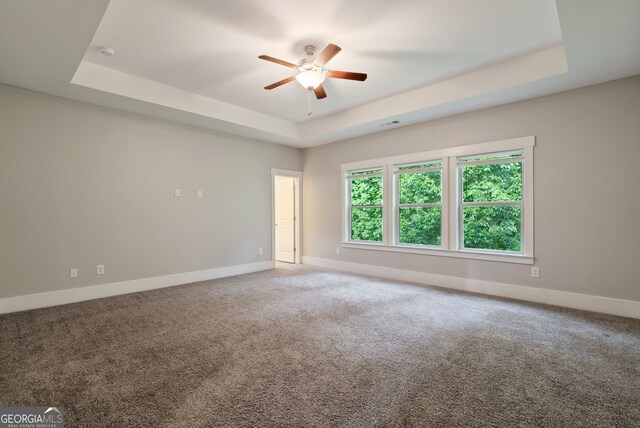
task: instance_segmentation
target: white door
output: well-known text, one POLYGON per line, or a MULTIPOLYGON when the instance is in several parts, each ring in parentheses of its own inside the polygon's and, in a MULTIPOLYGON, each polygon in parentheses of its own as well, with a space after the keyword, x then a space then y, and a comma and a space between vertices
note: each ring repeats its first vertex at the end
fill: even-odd
POLYGON ((291 177, 275 176, 275 183, 275 260, 293 263, 295 263, 295 178, 291 177))

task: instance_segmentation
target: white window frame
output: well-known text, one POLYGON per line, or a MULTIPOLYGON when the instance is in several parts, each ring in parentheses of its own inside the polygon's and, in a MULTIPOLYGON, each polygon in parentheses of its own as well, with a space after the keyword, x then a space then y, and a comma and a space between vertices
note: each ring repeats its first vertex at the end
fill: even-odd
POLYGON ((351 169, 344 172, 344 178, 343 183, 345 183, 346 191, 342 191, 345 196, 345 202, 344 207, 346 203, 346 218, 343 219, 343 225, 347 225, 347 231, 346 240, 352 243, 357 243, 375 245, 385 244, 385 231, 387 230, 387 226, 384 222, 386 215, 384 202, 388 187, 386 187, 385 172, 385 168, 381 165, 370 168, 366 168, 358 170, 351 169), (382 205, 356 206, 359 208, 381 208, 382 210, 383 221, 382 228, 382 242, 372 241, 367 241, 351 240, 351 220, 352 212, 351 195, 352 179, 367 178, 370 177, 382 177, 382 205), (367 170, 381 170, 380 173, 357 175, 353 175, 354 172, 366 171, 367 170))
POLYGON ((416 162, 412 162, 408 164, 392 164, 393 178, 393 212, 392 221, 393 227, 391 232, 393 238, 391 242, 396 246, 421 248, 427 248, 442 249, 446 234, 446 230, 443 224, 442 214, 444 209, 443 190, 442 192, 445 170, 445 166, 441 159, 435 159, 416 162), (400 211, 401 205, 410 205, 418 208, 439 207, 441 210, 441 245, 431 245, 409 244, 400 243, 399 229, 400 225, 400 211), (422 172, 441 172, 441 199, 439 203, 417 204, 400 204, 400 175, 416 173, 422 172), (440 163, 441 166, 437 167, 423 168, 401 172, 400 167, 423 164, 429 164, 431 163, 440 163))
POLYGON ((342 247, 348 248, 429 255, 525 264, 534 264, 533 173, 533 149, 535 145, 535 136, 525 136, 511 139, 474 144, 410 154, 342 164, 342 247), (515 253, 500 251, 465 249, 461 245, 460 192, 460 181, 457 162, 458 157, 490 154, 518 150, 523 150, 523 167, 522 178, 523 182, 521 232, 522 240, 521 253, 515 253), (424 163, 442 159, 442 224, 441 247, 400 244, 396 225, 398 225, 398 189, 396 181, 395 167, 404 164, 424 163), (349 172, 376 168, 383 170, 383 233, 382 242, 350 241, 350 221, 349 212, 350 196, 347 177, 349 172))
MULTIPOLYGON (((504 163, 522 162, 524 168, 525 157, 523 149, 499 153, 493 153, 497 155, 520 152, 520 157, 498 158, 490 159, 466 162, 461 163, 460 160, 463 156, 456 157, 457 175, 458 202, 457 206, 458 232, 458 248, 462 250, 469 250, 479 252, 485 252, 503 254, 525 254, 524 241, 524 201, 522 197, 520 201, 494 201, 472 202, 464 202, 463 197, 464 193, 463 178, 463 168, 468 166, 487 165, 494 165, 504 163), (496 206, 517 206, 521 207, 520 223, 520 252, 512 252, 496 250, 466 248, 464 245, 464 207, 481 206, 487 207, 496 206)), ((485 155, 492 156, 491 152, 485 155)))

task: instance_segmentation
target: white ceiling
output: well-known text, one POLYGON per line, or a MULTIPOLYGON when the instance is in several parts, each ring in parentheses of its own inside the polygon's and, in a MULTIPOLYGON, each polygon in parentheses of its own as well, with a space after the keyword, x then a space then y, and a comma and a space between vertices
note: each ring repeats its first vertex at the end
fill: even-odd
POLYGON ((306 147, 388 129, 384 124, 399 119, 399 126, 615 79, 640 73, 640 2, 636 0, 428 0, 325 0, 321 2, 282 0, 263 2, 255 0, 214 1, 206 0, 26 0, 0 3, 0 59, 0 82, 176 121, 299 147, 306 147), (324 83, 328 98, 312 101, 313 116, 306 117, 307 93, 296 81, 268 92, 262 87, 293 74, 291 69, 256 58, 263 53, 294 63, 304 56, 303 45, 316 44, 321 50, 329 41, 344 48, 326 68, 369 73, 366 82, 329 79, 324 83), (98 46, 112 47, 118 53, 110 58, 99 53, 98 46))
POLYGON ((92 41, 92 46, 111 46, 119 53, 113 57, 105 57, 96 49, 89 49, 85 57, 87 61, 183 90, 296 122, 310 121, 306 114, 307 93, 301 86, 292 84, 270 91, 263 90, 264 86, 294 74, 295 70, 256 59, 261 54, 268 54, 296 64, 304 55, 304 44, 317 44, 319 50, 332 41, 344 50, 328 64, 328 69, 367 72, 370 78, 364 83, 329 79, 325 85, 329 98, 314 102, 312 119, 333 113, 421 86, 502 59, 560 44, 561 36, 554 0, 517 1, 509 0, 442 0, 438 1, 406 0, 391 2, 387 0, 347 1, 343 0, 305 1, 273 0, 269 1, 151 0, 112 0, 92 41))

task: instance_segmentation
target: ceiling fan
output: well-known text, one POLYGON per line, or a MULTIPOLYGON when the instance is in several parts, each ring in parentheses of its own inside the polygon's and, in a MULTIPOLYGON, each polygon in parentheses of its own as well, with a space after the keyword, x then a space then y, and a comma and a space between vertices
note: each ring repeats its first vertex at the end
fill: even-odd
POLYGON ((276 63, 296 70, 299 72, 293 76, 288 77, 265 87, 265 89, 270 90, 290 82, 296 80, 306 89, 314 92, 317 99, 325 99, 327 95, 322 85, 326 77, 333 78, 362 81, 366 80, 368 74, 360 73, 330 70, 324 70, 323 66, 342 50, 339 46, 330 43, 324 49, 316 58, 315 56, 316 47, 312 45, 307 45, 304 49, 307 56, 299 61, 298 65, 266 55, 260 55, 258 58, 276 63))

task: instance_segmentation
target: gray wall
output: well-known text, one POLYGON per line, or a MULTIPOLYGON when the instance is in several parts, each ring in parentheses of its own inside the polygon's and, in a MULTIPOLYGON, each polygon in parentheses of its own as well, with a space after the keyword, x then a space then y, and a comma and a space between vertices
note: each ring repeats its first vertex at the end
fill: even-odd
POLYGON ((0 298, 63 289, 271 260, 271 168, 301 170, 301 150, 222 134, 0 85, 0 298), (68 272, 73 267, 80 268, 80 278, 71 280, 68 272), (105 276, 96 276, 96 264, 105 264, 105 276), (173 197, 174 187, 183 190, 180 198, 173 197), (195 193, 200 189, 204 191, 204 199, 198 200, 195 193), (264 255, 258 256, 258 247, 264 248, 264 255))
POLYGON ((640 301, 640 173, 640 76, 402 128, 305 150, 303 154, 304 188, 304 212, 303 255, 308 256, 536 287, 640 301), (432 149, 512 138, 534 134, 538 138, 535 150, 535 258, 540 270, 540 278, 530 277, 530 266, 525 265, 343 248, 340 256, 334 252, 341 239, 341 163, 423 151, 432 149))

